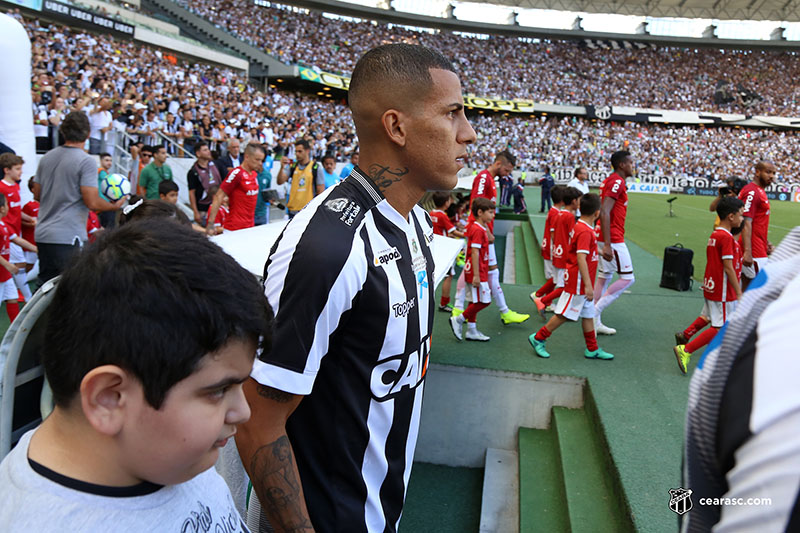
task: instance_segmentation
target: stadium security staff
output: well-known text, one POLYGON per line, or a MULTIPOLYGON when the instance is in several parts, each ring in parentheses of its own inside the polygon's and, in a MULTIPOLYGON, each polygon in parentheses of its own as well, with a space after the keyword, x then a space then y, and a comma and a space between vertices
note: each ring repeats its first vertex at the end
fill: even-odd
MULTIPOLYGON (((276 531, 362 531, 395 532, 400 518, 419 427, 423 385, 429 355, 434 309, 433 257, 430 248, 433 237, 432 220, 417 204, 427 190, 452 190, 476 135, 465 116, 460 82, 450 62, 437 51, 416 45, 395 44, 376 47, 361 58, 353 71, 349 93, 349 103, 360 142, 360 163, 342 183, 321 193, 287 224, 265 265, 265 291, 276 312, 273 351, 258 360, 244 389, 252 409, 252 422, 241 427, 235 441, 265 515, 276 531)), ((264 520, 252 521, 254 499, 251 494, 250 524, 259 530, 264 520)))

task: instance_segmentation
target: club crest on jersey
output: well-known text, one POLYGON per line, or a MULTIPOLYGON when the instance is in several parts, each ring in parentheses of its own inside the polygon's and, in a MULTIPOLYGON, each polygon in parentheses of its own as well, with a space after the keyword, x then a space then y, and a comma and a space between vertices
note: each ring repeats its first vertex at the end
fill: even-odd
POLYGON ((378 252, 374 255, 374 267, 382 266, 386 266, 395 261, 400 260, 402 256, 396 247, 391 247, 393 248, 383 250, 378 252))
POLYGON ((396 356, 383 360, 373 368, 370 379, 370 386, 374 400, 382 402, 391 399, 406 391, 412 391, 423 382, 427 369, 428 361, 429 341, 427 338, 414 353, 396 356))
POLYGON ((343 211, 348 204, 348 199, 344 198, 340 198, 336 199, 330 200, 325 203, 325 207, 331 211, 338 213, 343 211))

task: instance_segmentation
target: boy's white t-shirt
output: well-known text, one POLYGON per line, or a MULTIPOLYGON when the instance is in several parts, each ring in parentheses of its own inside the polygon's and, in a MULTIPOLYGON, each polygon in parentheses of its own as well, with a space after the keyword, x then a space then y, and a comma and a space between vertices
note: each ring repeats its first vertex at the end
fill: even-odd
POLYGON ((26 433, 15 447, 0 464, 0 529, 9 532, 42 533, 71 531, 128 533, 153 532, 200 532, 249 533, 234 504, 228 487, 213 467, 182 484, 166 486, 144 495, 136 496, 103 496, 70 488, 37 473, 30 465, 27 455, 30 440, 35 430, 26 433))

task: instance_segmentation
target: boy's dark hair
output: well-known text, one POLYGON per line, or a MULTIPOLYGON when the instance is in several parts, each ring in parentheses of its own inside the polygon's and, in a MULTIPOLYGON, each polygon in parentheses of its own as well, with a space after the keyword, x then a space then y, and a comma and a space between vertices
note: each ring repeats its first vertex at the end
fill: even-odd
POLYGON ((563 201, 565 205, 569 205, 575 200, 579 199, 583 195, 582 191, 578 190, 577 188, 565 186, 562 196, 563 201))
POLYGON ((630 152, 625 150, 621 150, 613 153, 610 160, 613 169, 617 169, 622 162, 623 162, 625 158, 630 157, 630 152))
POLYGON ((138 196, 134 195, 129 198, 129 206, 125 207, 120 217, 120 226, 137 220, 148 218, 159 218, 170 219, 175 221, 182 225, 191 226, 191 222, 187 216, 175 205, 171 203, 159 200, 148 200, 138 196))
POLYGON ((0 195, 0 208, 4 207, 6 204, 7 203, 5 195, 1 194, 0 195))
POLYGON ((478 197, 473 200, 471 210, 473 216, 478 217, 479 211, 494 210, 495 206, 488 198, 478 197))
POLYGON ((440 208, 444 206, 447 202, 452 197, 450 192, 442 191, 437 191, 432 194, 432 200, 435 207, 440 208))
POLYGON ((550 193, 552 202, 555 204, 563 202, 563 197, 566 186, 562 185, 554 185, 551 189, 550 193))
POLYGON ((101 159, 105 157, 111 157, 111 154, 107 152, 103 152, 99 154, 99 158, 101 159))
POLYGON ((159 195, 166 195, 171 192, 178 192, 179 188, 178 184, 172 180, 162 180, 158 186, 158 191, 159 195))
POLYGON ((328 153, 322 157, 321 161, 324 162, 329 159, 334 161, 335 163, 336 159, 332 154, 328 153))
POLYGON ((141 148, 141 152, 144 153, 148 153, 152 155, 153 153, 153 147, 149 146, 150 145, 146 145, 141 148))
POLYGON ((716 212, 720 219, 720 220, 724 220, 728 215, 736 213, 745 206, 744 205, 743 201, 734 196, 725 196, 720 199, 716 209, 716 212))
POLYGON ((599 196, 595 193, 587 193, 582 195, 580 199, 580 211, 582 215, 588 215, 596 213, 600 209, 601 205, 601 201, 599 196))
POLYGON ((499 160, 503 160, 508 163, 515 167, 517 158, 507 150, 503 150, 496 155, 495 161, 499 160))
POLYGON ((305 139, 299 139, 294 142, 294 146, 303 146, 305 150, 309 150, 310 146, 309 142, 305 139))
POLYGON ((119 366, 140 381, 146 401, 154 408, 159 410, 172 386, 194 373, 203 357, 221 350, 230 340, 239 339, 259 344, 267 352, 270 348, 273 313, 255 277, 203 235, 176 223, 153 219, 137 221, 104 234, 78 254, 62 275, 47 313, 46 338, 51 340, 42 349, 42 360, 56 405, 67 408, 79 391, 82 378, 93 369, 106 364, 119 366))
POLYGON ((6 152, 1 154, 0 155, 0 177, 1 179, 5 169, 9 169, 17 165, 24 164, 24 159, 18 155, 10 152, 6 152))
POLYGON ((89 120, 86 114, 81 111, 73 111, 68 114, 61 123, 59 127, 59 131, 63 137, 65 142, 84 142, 89 137, 90 131, 90 127, 89 120))

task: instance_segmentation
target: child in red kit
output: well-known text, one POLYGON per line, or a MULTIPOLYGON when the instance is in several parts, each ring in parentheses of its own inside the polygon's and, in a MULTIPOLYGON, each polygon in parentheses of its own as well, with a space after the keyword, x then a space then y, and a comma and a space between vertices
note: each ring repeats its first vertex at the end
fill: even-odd
MULTIPOLYGON (((34 233, 38 219, 39 207, 39 201, 32 200, 23 205, 22 212, 27 217, 22 217, 21 226, 21 230, 22 238, 34 245, 36 245, 34 233)), ((36 264, 39 256, 35 253, 27 250, 24 252, 26 265, 26 272, 30 272, 36 264)), ((28 181, 29 190, 33 193, 33 176, 28 181)))
POLYGON ((593 286, 598 264, 598 250, 594 224, 600 214, 600 197, 593 193, 582 195, 580 202, 581 216, 571 233, 566 259, 565 282, 564 289, 554 309, 555 314, 536 334, 530 335, 529 341, 537 355, 544 358, 550 358, 545 346, 546 341, 555 330, 566 322, 582 318, 582 327, 586 346, 585 357, 591 359, 611 360, 614 356, 598 347, 594 327, 594 295, 593 286))
MULTIPOLYGON (((444 236, 458 238, 463 238, 464 234, 458 230, 448 216, 446 212, 452 203, 452 195, 448 192, 435 192, 432 196, 435 208, 429 212, 433 226, 434 234, 444 236)), ((440 301, 439 310, 445 312, 452 313, 452 306, 449 306, 452 278, 455 273, 455 265, 451 265, 450 271, 442 283, 442 293, 440 301)))
POLYGON ((554 222, 557 217, 564 206, 563 197, 565 186, 561 185, 555 185, 551 190, 552 205, 547 215, 545 223, 544 234, 541 240, 541 252, 544 263, 544 269, 546 280, 545 284, 536 291, 529 296, 535 303, 535 299, 546 295, 555 289, 555 272, 552 261, 552 248, 554 228, 554 222))
MULTIPOLYGON (((10 226, 0 219, 0 268, 0 297, 6 304, 6 308, 10 321, 13 321, 19 313, 19 305, 17 288, 12 276, 19 271, 19 267, 10 262, 10 244, 15 243, 23 249, 35 252, 39 252, 36 247, 16 234, 10 226)), ((5 217, 8 212, 8 207, 6 197, 0 194, 0 218, 5 217)))
POLYGON ((464 337, 468 340, 479 341, 487 341, 491 339, 476 329, 476 314, 491 303, 491 291, 489 285, 489 234, 488 225, 494 218, 494 204, 487 199, 478 197, 472 201, 472 212, 476 221, 467 229, 468 247, 468 252, 466 264, 464 269, 466 282, 472 284, 472 302, 462 314, 450 317, 450 324, 453 332, 458 340, 462 340, 462 331, 464 322, 468 323, 467 333, 464 337))

